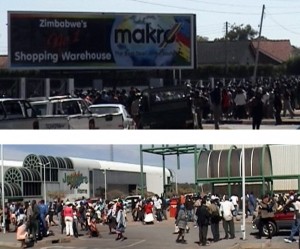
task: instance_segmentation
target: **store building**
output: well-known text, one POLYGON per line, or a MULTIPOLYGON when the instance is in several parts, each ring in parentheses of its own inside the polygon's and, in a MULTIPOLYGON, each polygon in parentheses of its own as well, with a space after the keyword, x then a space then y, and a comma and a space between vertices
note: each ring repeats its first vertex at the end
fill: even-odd
POLYGON ((60 191, 65 193, 65 198, 72 200, 78 199, 84 196, 85 198, 94 197, 98 189, 105 189, 105 191, 116 190, 122 191, 123 193, 128 194, 140 188, 141 177, 143 177, 144 189, 159 195, 163 193, 164 187, 164 182, 170 184, 172 175, 170 169, 165 169, 165 181, 163 181, 163 168, 147 165, 143 165, 143 172, 141 175, 141 166, 138 164, 133 164, 118 162, 105 161, 68 157, 58 157, 30 154, 22 161, 4 161, 4 187, 5 199, 18 200, 31 199, 35 198, 37 199, 45 197, 49 200, 48 194, 52 192, 60 191))

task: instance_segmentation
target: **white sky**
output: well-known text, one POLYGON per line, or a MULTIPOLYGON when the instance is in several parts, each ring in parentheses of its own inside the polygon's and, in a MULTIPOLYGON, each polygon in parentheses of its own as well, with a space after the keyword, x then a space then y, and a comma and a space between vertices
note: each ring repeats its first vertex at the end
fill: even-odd
POLYGON ((260 22, 263 4, 265 4, 265 14, 263 22, 262 35, 270 39, 289 39, 294 46, 300 47, 300 0, 257 0, 253 1, 237 0, 140 0, 50 0, 45 0, 41 1, 35 0, 10 0, 8 1, 2 0, 0 10, 0 54, 7 54, 7 11, 52 11, 75 12, 121 12, 140 13, 144 12, 165 13, 191 13, 196 14, 197 24, 197 35, 208 37, 211 40, 218 38, 223 37, 225 32, 225 22, 238 25, 242 24, 246 25, 249 24, 258 31, 260 22))

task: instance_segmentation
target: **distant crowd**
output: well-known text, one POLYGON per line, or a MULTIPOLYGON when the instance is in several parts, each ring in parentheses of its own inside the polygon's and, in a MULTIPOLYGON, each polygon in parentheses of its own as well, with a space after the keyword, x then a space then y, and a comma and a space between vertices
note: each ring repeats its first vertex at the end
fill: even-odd
MULTIPOLYGON (((288 115, 292 119, 295 115, 295 110, 300 107, 300 77, 292 76, 294 77, 266 78, 261 78, 254 84, 250 81, 245 80, 241 81, 228 80, 224 81, 217 81, 213 84, 209 83, 186 84, 190 91, 190 96, 193 110, 195 114, 197 128, 202 129, 203 120, 213 120, 215 124, 215 129, 219 129, 219 125, 222 120, 227 120, 252 119, 252 129, 259 129, 263 119, 275 119, 277 125, 283 124, 281 117, 288 115)), ((131 87, 129 91, 122 89, 96 90, 98 89, 83 90, 77 89, 75 95, 84 99, 90 104, 111 103, 119 103, 125 106, 130 115, 137 119, 140 114, 138 108, 141 91, 137 88, 131 87)))

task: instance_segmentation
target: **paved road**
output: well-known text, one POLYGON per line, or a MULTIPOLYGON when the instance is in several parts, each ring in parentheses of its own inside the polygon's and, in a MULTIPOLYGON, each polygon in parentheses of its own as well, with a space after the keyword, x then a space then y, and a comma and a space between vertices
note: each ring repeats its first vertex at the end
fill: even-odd
MULTIPOLYGON (((300 126, 300 125, 290 124, 279 125, 279 126, 274 125, 270 124, 271 125, 261 125, 260 130, 297 130, 300 126)), ((220 130, 252 130, 252 125, 250 124, 221 124, 220 126, 220 130)), ((210 124, 204 124, 203 126, 203 130, 207 130, 206 129, 210 130, 214 129, 214 125, 210 124)))
MULTIPOLYGON (((175 243, 176 236, 174 233, 174 219, 151 225, 145 225, 135 222, 128 222, 126 233, 128 239, 124 241, 115 241, 116 235, 112 235, 108 234, 108 226, 99 226, 103 238, 89 238, 85 235, 78 238, 74 238, 69 243, 42 245, 36 244, 33 248, 48 249, 94 249, 98 248, 109 249, 121 249, 125 248, 138 249, 142 248, 146 249, 171 248, 183 248, 190 249, 199 248, 198 242, 198 228, 193 227, 192 223, 190 223, 191 228, 190 232, 186 235, 187 244, 185 245, 175 243)), ((240 244, 246 246, 247 244, 247 248, 262 248, 266 246, 271 246, 268 248, 283 248, 287 249, 291 248, 294 249, 299 248, 297 243, 288 244, 283 242, 284 237, 288 236, 288 232, 283 232, 273 238, 270 245, 267 239, 257 240, 254 236, 251 224, 248 220, 246 224, 246 240, 244 241, 239 238, 242 237, 241 228, 241 222, 235 222, 236 238, 231 240, 222 240, 216 243, 211 244, 210 248, 221 249, 231 248, 235 245, 240 244)), ((224 237, 223 227, 220 225, 221 238, 224 237)), ((211 234, 209 230, 209 238, 211 238, 211 234)))

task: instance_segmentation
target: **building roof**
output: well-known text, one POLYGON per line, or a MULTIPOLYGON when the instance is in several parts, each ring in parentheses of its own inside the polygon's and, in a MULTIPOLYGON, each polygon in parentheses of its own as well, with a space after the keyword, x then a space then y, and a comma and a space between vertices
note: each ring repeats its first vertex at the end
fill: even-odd
MULTIPOLYGON (((293 50, 293 48, 289 40, 261 40, 260 42, 259 49, 260 53, 264 54, 264 55, 269 57, 275 61, 279 63, 281 63, 285 62, 291 58, 293 50)), ((251 43, 251 47, 255 52, 256 50, 258 45, 258 41, 252 41, 251 43)))
MULTIPOLYGON (((258 41, 253 41, 212 41, 204 42, 202 41, 197 43, 197 55, 198 65, 210 64, 211 65, 225 64, 227 59, 227 64, 253 65, 255 61, 256 51, 258 41)), ((291 44, 289 40, 261 40, 259 48, 260 54, 261 56, 259 60, 259 64, 280 64, 290 59, 293 54, 294 49, 291 44)))

